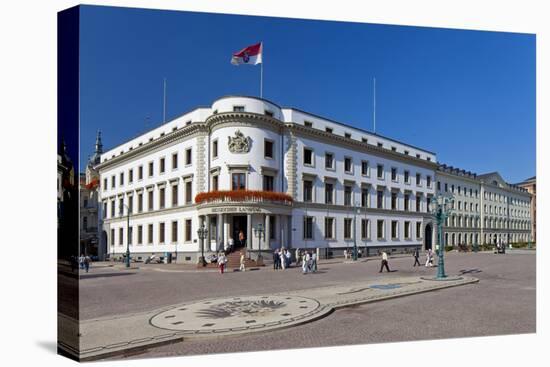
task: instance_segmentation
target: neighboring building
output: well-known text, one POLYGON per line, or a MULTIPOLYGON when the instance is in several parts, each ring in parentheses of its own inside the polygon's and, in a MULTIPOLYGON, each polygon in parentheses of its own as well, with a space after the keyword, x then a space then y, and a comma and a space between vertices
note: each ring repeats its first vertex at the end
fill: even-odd
POLYGON ((80 230, 80 252, 90 256, 96 256, 103 261, 106 254, 106 248, 105 239, 101 240, 100 235, 102 222, 100 218, 101 210, 99 203, 99 172, 93 167, 100 163, 100 157, 103 152, 101 140, 101 133, 98 131, 96 139, 95 150, 94 154, 90 157, 87 164, 85 173, 80 173, 80 183, 79 187, 80 195, 80 222, 79 226, 80 230))
POLYGON ((499 241, 506 243, 528 242, 530 230, 530 195, 525 189, 505 182, 497 172, 479 175, 467 171, 444 165, 440 165, 437 174, 437 192, 444 194, 452 194, 455 200, 453 213, 447 220, 444 227, 445 239, 445 245, 456 246, 462 244, 470 245, 477 244, 493 244, 499 241))
POLYGON ((100 175, 100 196, 104 231, 109 253, 119 257, 125 252, 129 233, 130 252, 139 259, 151 254, 177 253, 180 262, 198 262, 201 256, 221 249, 230 237, 240 246, 239 237, 243 237, 248 255, 255 259, 259 250, 270 251, 277 247, 309 249, 320 248, 321 256, 340 253, 346 248, 352 249, 355 235, 359 248, 369 251, 385 248, 394 251, 416 247, 431 248, 435 237, 432 218, 427 209, 435 191, 436 155, 432 152, 293 108, 283 108, 264 99, 232 96, 218 99, 211 107, 198 108, 142 135, 105 152, 96 168, 100 175), (205 241, 197 237, 197 229, 203 226, 210 231, 205 241), (258 225, 262 225, 266 232, 262 238, 256 236, 258 225), (126 225, 128 210, 130 214, 130 229, 126 225))
POLYGON ((77 191, 75 183, 74 166, 69 156, 65 142, 62 139, 57 156, 57 231, 58 253, 58 258, 68 260, 71 256, 75 256, 78 250, 77 246, 78 242, 78 222, 76 213, 78 204, 77 191))
POLYGON ((521 187, 527 190, 531 195, 531 207, 530 205, 531 212, 530 216, 531 220, 531 241, 536 242, 536 176, 534 176, 522 182, 517 184, 517 186, 521 187))

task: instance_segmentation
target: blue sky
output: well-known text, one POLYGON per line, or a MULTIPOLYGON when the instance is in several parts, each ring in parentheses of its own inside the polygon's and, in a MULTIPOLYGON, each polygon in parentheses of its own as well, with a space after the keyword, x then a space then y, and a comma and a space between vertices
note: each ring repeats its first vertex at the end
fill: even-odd
POLYGON ((96 130, 101 129, 105 149, 115 146, 162 123, 163 78, 167 78, 167 120, 199 106, 207 106, 220 96, 231 94, 259 96, 260 67, 230 65, 231 54, 258 41, 264 41, 264 97, 284 107, 294 107, 370 131, 373 127, 372 115, 373 103, 372 77, 376 77, 376 133, 436 152, 439 161, 480 174, 498 170, 506 181, 514 183, 535 175, 535 35, 306 20, 84 6, 81 15, 81 168, 93 152, 96 130))

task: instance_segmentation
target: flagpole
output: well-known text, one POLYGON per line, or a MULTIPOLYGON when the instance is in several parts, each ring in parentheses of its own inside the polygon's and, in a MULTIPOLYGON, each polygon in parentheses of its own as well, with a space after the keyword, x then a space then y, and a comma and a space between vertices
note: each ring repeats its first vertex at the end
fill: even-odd
POLYGON ((261 55, 262 59, 261 64, 260 81, 260 98, 263 98, 263 43, 262 41, 260 48, 261 55))
POLYGON ((376 79, 374 76, 373 81, 373 91, 374 89, 373 98, 373 119, 374 129, 374 133, 376 133, 376 79))
POLYGON ((166 121, 166 78, 164 78, 163 98, 163 123, 167 122, 166 121))

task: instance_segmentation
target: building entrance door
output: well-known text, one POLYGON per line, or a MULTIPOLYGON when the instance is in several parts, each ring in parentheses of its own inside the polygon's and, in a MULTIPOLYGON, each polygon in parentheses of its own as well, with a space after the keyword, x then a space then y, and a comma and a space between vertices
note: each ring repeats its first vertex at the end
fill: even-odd
POLYGON ((432 249, 432 226, 431 224, 427 224, 425 228, 424 240, 425 242, 425 250, 432 249))
POLYGON ((233 216, 232 235, 234 242, 235 250, 246 246, 247 226, 247 216, 233 216))

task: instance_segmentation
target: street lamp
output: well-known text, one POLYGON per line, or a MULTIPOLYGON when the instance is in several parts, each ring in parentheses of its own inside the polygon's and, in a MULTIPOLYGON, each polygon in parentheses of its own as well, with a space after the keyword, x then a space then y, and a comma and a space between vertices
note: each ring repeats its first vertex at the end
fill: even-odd
MULTIPOLYGON (((129 224, 130 218, 130 208, 125 204, 123 204, 123 207, 125 207, 127 211, 127 245, 125 263, 126 268, 130 268, 130 252, 129 248, 130 240, 130 228, 129 224)), ((123 208, 121 208, 121 216, 123 213, 123 208)))
POLYGON ((206 264, 204 256, 204 242, 206 238, 207 240, 208 234, 208 230, 205 226, 204 224, 198 228, 197 232, 198 236, 201 240, 202 243, 201 248, 201 257, 202 265, 205 266, 206 264))
POLYGON ((357 261, 358 255, 357 243, 356 234, 356 215, 361 213, 357 202, 355 202, 354 207, 353 214, 354 212, 353 227, 354 249, 353 250, 353 260, 356 261, 357 261))
POLYGON ((258 259, 260 259, 262 258, 261 249, 261 242, 265 231, 264 227, 262 223, 259 223, 253 228, 254 234, 259 240, 259 252, 258 259))
POLYGON ((433 217, 434 215, 438 228, 438 241, 439 245, 438 260, 438 273, 436 279, 442 280, 447 277, 445 273, 444 266, 444 256, 443 231, 442 227, 446 218, 451 214, 454 200, 454 196, 446 196, 439 194, 430 202, 430 210, 433 217))

